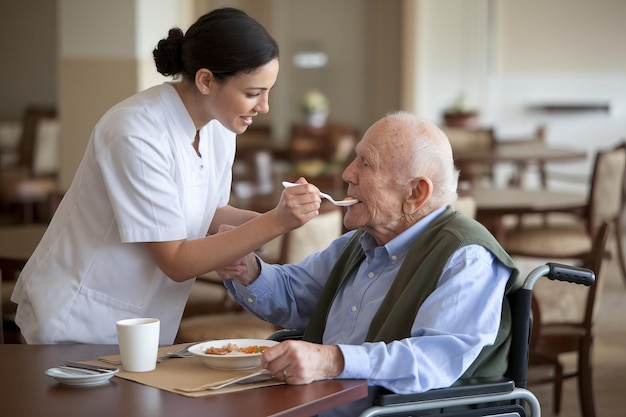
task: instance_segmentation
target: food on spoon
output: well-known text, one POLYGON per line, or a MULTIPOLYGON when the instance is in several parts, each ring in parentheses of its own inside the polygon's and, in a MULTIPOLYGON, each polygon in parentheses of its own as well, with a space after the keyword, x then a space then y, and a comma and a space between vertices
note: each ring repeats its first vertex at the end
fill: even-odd
POLYGON ((351 201, 356 200, 355 198, 348 196, 349 197, 345 197, 342 201, 351 201))
POLYGON ((223 355, 234 352, 239 352, 247 354, 261 353, 269 347, 264 345, 253 345, 245 347, 240 347, 236 344, 229 343, 226 345, 221 347, 217 347, 211 346, 206 348, 204 353, 208 354, 223 355))

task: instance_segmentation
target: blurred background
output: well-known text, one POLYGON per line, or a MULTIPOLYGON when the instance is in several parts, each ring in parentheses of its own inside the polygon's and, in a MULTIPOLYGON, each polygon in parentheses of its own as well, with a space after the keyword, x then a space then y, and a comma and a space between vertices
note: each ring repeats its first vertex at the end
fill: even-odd
MULTIPOLYGON (((300 102, 304 93, 313 87, 326 95, 329 103, 328 122, 357 130, 359 137, 370 124, 390 110, 406 109, 440 124, 445 110, 461 100, 464 107, 478 111, 480 125, 494 128, 499 140, 531 134, 540 125, 545 125, 547 143, 591 150, 612 144, 626 133, 626 54, 622 53, 626 32, 626 2, 615 0, 513 0, 507 1, 485 0, 216 0, 32 0, 24 1, 3 1, 0 7, 0 49, 3 58, 0 73, 0 119, 3 123, 2 145, 3 158, 9 159, 17 139, 5 122, 20 120, 28 106, 47 106, 55 108, 60 119, 59 180, 61 191, 68 187, 96 121, 111 105, 143 88, 166 81, 155 72, 150 51, 173 25, 185 30, 199 15, 219 6, 239 6, 265 25, 276 39, 281 51, 281 71, 271 97, 271 113, 256 120, 255 127, 268 127, 270 147, 279 151, 287 148, 294 125, 303 121, 300 102)), ((573 172, 589 172, 592 157, 585 161, 548 168, 573 172)))

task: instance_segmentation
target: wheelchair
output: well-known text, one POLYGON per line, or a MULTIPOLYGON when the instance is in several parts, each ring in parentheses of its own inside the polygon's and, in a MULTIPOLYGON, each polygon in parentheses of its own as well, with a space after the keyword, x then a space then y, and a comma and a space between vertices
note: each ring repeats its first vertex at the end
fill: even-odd
MULTIPOLYGON (((541 417, 541 407, 535 395, 526 388, 531 322, 531 310, 532 288, 540 277, 590 286, 596 280, 593 270, 557 263, 549 262, 530 271, 525 279, 520 277, 508 295, 512 317, 512 338, 507 373, 501 378, 475 378, 459 380, 450 387, 430 390, 425 392, 409 394, 398 394, 381 389, 374 399, 374 405, 361 413, 359 417, 393 416, 400 417, 436 416, 441 417, 476 417, 480 416, 521 417, 541 417)), ((282 329, 267 337, 272 340, 302 339, 302 333, 289 329, 282 329)))

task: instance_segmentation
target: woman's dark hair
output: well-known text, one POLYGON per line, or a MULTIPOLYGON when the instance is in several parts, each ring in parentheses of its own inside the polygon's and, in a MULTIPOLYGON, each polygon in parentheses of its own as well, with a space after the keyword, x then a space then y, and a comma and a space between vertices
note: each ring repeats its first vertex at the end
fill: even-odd
POLYGON ((248 73, 278 57, 278 46, 262 25, 243 11, 232 8, 220 8, 203 15, 184 34, 180 28, 169 29, 168 37, 159 41, 153 53, 157 71, 164 76, 177 76, 181 73, 185 78, 193 79, 197 71, 202 68, 210 70, 218 81, 222 81, 241 72, 248 73))

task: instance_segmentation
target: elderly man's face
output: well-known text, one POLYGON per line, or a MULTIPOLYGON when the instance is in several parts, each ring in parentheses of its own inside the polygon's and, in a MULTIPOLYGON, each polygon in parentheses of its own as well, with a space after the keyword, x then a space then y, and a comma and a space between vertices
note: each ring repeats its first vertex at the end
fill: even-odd
POLYGON ((344 222, 345 226, 350 229, 362 228, 374 236, 379 244, 384 244, 405 230, 408 226, 402 213, 403 205, 411 191, 408 185, 401 186, 397 184, 407 177, 409 168, 407 165, 411 154, 408 144, 387 120, 383 119, 372 126, 365 134, 363 138, 356 147, 356 157, 345 170, 342 177, 349 184, 348 194, 361 202, 348 207, 344 222))

